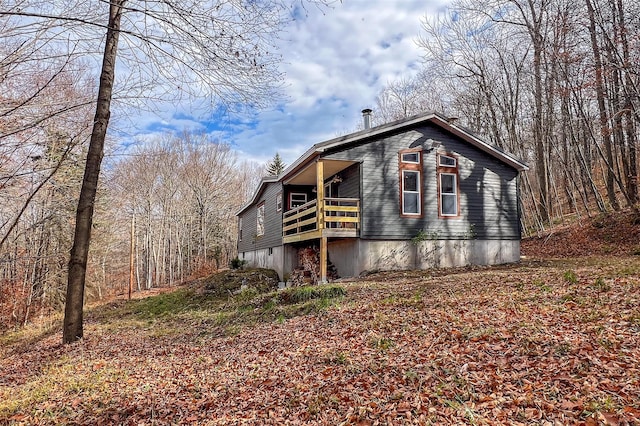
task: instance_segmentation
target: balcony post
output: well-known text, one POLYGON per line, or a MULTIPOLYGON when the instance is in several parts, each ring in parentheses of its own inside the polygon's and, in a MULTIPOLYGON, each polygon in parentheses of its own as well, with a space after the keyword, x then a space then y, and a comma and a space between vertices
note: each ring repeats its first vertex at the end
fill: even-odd
MULTIPOLYGON (((317 200, 316 204, 317 212, 317 229, 322 233, 325 226, 324 215, 324 163, 319 159, 316 164, 316 180, 317 200)), ((327 238, 321 235, 320 242, 320 276, 319 278, 321 283, 327 283, 327 238)))
POLYGON ((323 162, 319 160, 316 163, 316 174, 317 208, 317 229, 319 230, 324 228, 324 171, 323 162))

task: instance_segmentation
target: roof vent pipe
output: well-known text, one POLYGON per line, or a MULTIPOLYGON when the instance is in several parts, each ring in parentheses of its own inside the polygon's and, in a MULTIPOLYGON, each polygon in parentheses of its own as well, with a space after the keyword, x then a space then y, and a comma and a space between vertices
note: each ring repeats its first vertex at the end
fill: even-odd
POLYGON ((364 124, 364 129, 366 130, 371 128, 371 116, 372 110, 367 108, 368 109, 363 109, 362 112, 364 124))

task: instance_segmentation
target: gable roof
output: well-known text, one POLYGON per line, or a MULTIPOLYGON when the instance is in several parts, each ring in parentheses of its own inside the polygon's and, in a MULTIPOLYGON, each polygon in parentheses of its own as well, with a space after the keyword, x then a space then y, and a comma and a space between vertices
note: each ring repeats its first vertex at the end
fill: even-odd
POLYGON ((240 209, 235 215, 238 215, 248 208, 251 205, 255 203, 266 187, 268 183, 278 182, 278 176, 268 176, 262 178, 260 183, 257 188, 250 200, 244 205, 240 209))
POLYGON ((282 172, 279 176, 263 178, 252 199, 235 214, 240 214, 256 201, 268 182, 285 181, 292 177, 312 161, 328 150, 341 147, 360 142, 364 140, 424 123, 430 122, 454 134, 482 151, 521 172, 529 169, 527 165, 499 148, 485 142, 476 136, 468 129, 454 124, 452 120, 436 112, 428 112, 406 118, 335 138, 315 144, 282 172))

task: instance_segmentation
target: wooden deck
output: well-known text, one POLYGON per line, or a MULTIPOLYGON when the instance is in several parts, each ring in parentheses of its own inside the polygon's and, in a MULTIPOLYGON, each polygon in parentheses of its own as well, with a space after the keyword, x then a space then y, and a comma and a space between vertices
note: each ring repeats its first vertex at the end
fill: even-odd
POLYGON ((360 200, 356 198, 325 198, 319 207, 317 200, 313 200, 305 204, 284 213, 283 218, 283 243, 288 243, 325 237, 354 238, 359 236, 360 220, 360 200))

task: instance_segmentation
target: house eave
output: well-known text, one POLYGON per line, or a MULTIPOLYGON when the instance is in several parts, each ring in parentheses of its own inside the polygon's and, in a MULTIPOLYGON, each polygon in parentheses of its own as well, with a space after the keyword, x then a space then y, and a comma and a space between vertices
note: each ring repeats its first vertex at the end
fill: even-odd
POLYGON ((529 170, 529 168, 526 164, 521 162, 511 155, 500 150, 493 146, 488 144, 462 128, 450 122, 439 117, 433 117, 434 121, 438 120, 441 127, 460 137, 474 146, 509 165, 518 171, 521 172, 529 170))
POLYGON ((378 126, 368 129, 331 139, 314 145, 289 167, 283 172, 282 176, 285 181, 292 178, 292 173, 298 173, 301 168, 318 155, 335 148, 354 143, 386 133, 392 132, 418 124, 430 121, 436 123, 441 127, 455 134, 479 149, 496 158, 502 161, 521 172, 529 169, 527 165, 521 162, 512 156, 483 141, 461 127, 454 124, 447 118, 435 112, 429 112, 378 126))
POLYGON ((392 131, 412 125, 438 115, 434 113, 429 113, 413 117, 408 120, 404 119, 378 126, 335 138, 315 144, 293 163, 284 170, 280 177, 286 182, 291 179, 307 164, 320 154, 325 152, 330 149, 376 136, 380 134, 392 131))

